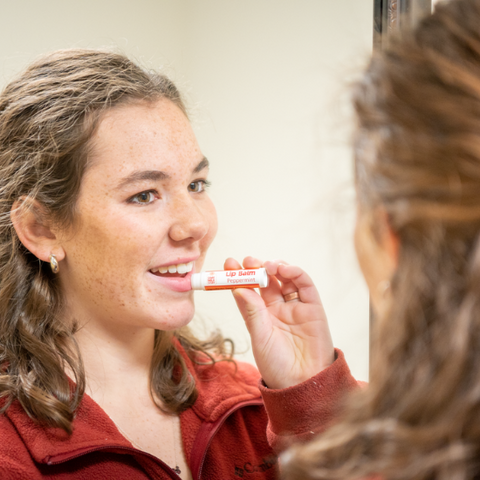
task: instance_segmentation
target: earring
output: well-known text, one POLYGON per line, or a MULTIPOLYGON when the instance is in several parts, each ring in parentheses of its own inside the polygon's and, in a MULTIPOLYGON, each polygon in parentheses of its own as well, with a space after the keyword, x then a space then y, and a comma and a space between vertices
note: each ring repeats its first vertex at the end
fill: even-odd
POLYGON ((390 289, 391 286, 390 281, 386 280, 382 280, 384 281, 379 282, 377 286, 377 289, 379 293, 380 293, 382 297, 386 297, 387 294, 390 289))
POLYGON ((58 262, 55 255, 54 254, 50 254, 49 260, 51 269, 54 274, 57 274, 59 270, 59 267, 58 262))

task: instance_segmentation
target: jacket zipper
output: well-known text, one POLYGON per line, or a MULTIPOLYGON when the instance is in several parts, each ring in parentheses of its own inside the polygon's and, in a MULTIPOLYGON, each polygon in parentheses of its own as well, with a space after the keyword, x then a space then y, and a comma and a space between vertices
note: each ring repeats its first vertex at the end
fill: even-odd
MULTIPOLYGON (((109 445, 90 449, 86 449, 74 454, 69 455, 65 455, 65 457, 58 460, 51 461, 49 457, 46 458, 46 463, 49 465, 57 465, 80 457, 84 455, 98 451, 107 450, 115 451, 122 450, 127 452, 131 452, 136 456, 144 456, 151 459, 161 466, 165 470, 175 479, 181 480, 181 478, 172 468, 157 457, 148 453, 134 448, 112 445, 109 445)), ((62 457, 60 454, 55 457, 62 457)), ((145 472, 150 476, 149 472, 145 472)))
MULTIPOLYGON (((236 404, 228 410, 215 422, 203 424, 195 438, 194 445, 205 445, 202 453, 198 455, 193 459, 191 472, 193 480, 200 480, 203 469, 206 454, 213 439, 216 434, 229 416, 241 408, 249 406, 262 406, 264 402, 260 399, 249 400, 236 404)), ((175 479, 181 480, 181 478, 172 468, 157 457, 150 454, 134 448, 112 445, 88 449, 75 453, 53 461, 48 456, 45 462, 49 465, 56 465, 82 456, 96 451, 107 450, 122 450, 127 452, 131 452, 135 455, 142 455, 153 460, 171 475, 175 479)), ((60 454, 53 458, 63 457, 60 454)))
POLYGON ((222 415, 219 419, 212 423, 203 424, 198 433, 194 442, 194 445, 200 444, 200 445, 204 444, 205 446, 203 453, 196 456, 191 463, 192 463, 192 471, 191 471, 193 480, 200 480, 206 455, 210 445, 214 437, 227 418, 233 413, 241 408, 248 406, 259 406, 263 405, 263 399, 257 399, 255 400, 248 400, 235 405, 222 415))

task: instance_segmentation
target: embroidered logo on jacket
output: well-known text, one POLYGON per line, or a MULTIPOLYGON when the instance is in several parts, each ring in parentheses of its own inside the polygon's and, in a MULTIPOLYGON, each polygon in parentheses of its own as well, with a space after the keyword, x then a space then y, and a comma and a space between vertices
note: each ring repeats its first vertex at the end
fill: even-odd
POLYGON ((259 465, 254 465, 250 462, 246 462, 242 467, 235 466, 235 476, 243 478, 247 475, 252 473, 263 472, 272 468, 277 464, 277 459, 272 457, 267 459, 262 459, 262 463, 259 465))

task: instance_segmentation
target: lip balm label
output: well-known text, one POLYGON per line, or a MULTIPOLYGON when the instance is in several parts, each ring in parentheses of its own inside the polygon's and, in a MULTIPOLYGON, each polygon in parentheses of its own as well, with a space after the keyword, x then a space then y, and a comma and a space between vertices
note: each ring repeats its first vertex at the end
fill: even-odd
POLYGON ((200 289, 205 290, 219 290, 239 288, 263 288, 268 286, 268 276, 264 267, 257 269, 234 270, 220 271, 210 271, 193 274, 191 278, 192 288, 196 290, 200 289))

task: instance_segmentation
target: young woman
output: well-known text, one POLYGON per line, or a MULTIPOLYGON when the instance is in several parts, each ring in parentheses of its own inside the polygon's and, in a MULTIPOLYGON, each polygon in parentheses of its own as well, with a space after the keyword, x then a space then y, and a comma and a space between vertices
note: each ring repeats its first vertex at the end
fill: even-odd
POLYGON ((359 261, 369 288, 376 313, 370 385, 353 398, 342 422, 306 447, 297 449, 284 458, 285 479, 366 479, 445 479, 466 480, 480 477, 480 0, 454 0, 437 5, 434 15, 424 19, 415 31, 398 40, 384 53, 374 58, 357 88, 354 99, 359 123, 356 140, 356 174, 358 197, 356 244, 359 261))
MULTIPOLYGON (((237 290, 234 296, 249 328, 260 374, 251 366, 233 362, 219 336, 202 343, 186 327, 195 313, 190 275, 200 270, 216 229, 216 213, 207 193, 208 162, 197 143, 177 89, 165 76, 146 72, 121 55, 97 51, 69 50, 42 57, 0 94, 0 404, 0 478, 5 479, 124 479, 167 478, 221 479, 232 478, 266 479, 276 477, 276 453, 294 439, 309 438, 332 420, 340 395, 355 385, 340 351, 335 354, 318 293, 303 270, 278 261, 265 263, 271 284, 259 294, 250 290, 237 290)), ((263 262, 250 257, 244 260, 244 267, 259 267, 263 262)), ((241 265, 230 258, 224 267, 237 270, 241 265)))

